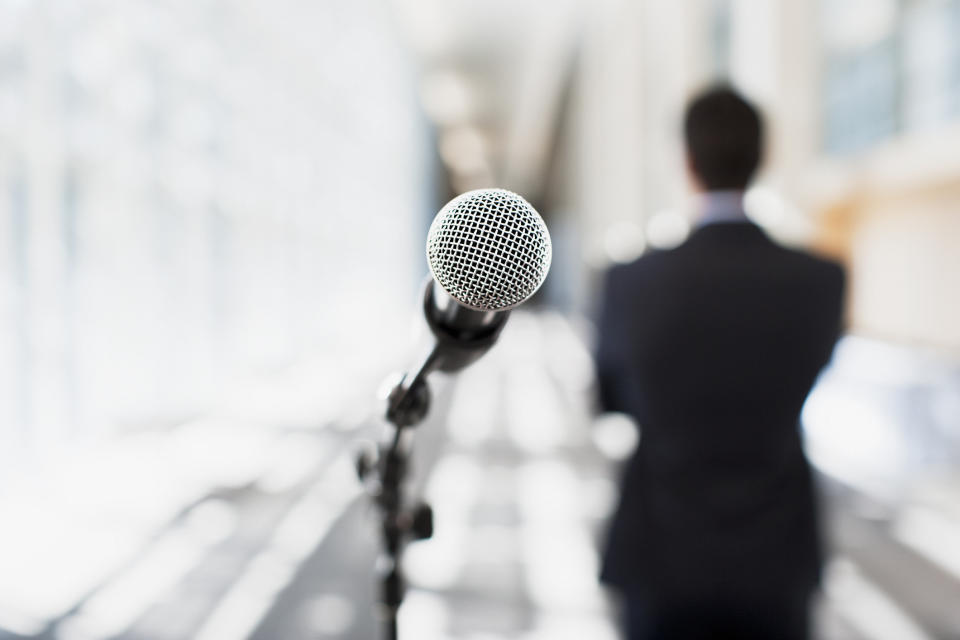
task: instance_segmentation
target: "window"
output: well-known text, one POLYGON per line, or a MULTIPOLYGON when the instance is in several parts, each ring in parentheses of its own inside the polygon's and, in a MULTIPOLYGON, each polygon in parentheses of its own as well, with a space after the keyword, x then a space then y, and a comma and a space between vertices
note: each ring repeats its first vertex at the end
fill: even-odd
POLYGON ((960 0, 822 0, 821 5, 823 146, 827 152, 841 154, 860 151, 902 132, 921 130, 940 125, 960 115, 960 40, 954 36, 960 31, 960 0))

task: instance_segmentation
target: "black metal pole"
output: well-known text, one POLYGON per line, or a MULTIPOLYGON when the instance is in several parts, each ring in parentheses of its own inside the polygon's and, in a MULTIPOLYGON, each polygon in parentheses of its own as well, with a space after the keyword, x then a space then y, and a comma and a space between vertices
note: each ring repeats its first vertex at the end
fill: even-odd
POLYGON ((380 604, 385 636, 388 640, 398 640, 397 614, 405 595, 401 563, 405 541, 432 537, 433 513, 429 506, 422 503, 412 507, 406 506, 403 494, 403 484, 407 473, 410 445, 410 428, 422 422, 429 410, 430 394, 426 379, 432 371, 454 372, 470 364, 483 355, 494 344, 508 317, 508 312, 481 312, 462 306, 435 288, 432 278, 426 277, 423 289, 423 309, 427 324, 435 338, 434 346, 412 374, 408 373, 392 390, 387 401, 386 418, 394 428, 390 444, 379 448, 377 456, 361 454, 357 461, 357 468, 362 481, 374 476, 372 495, 380 511, 383 552, 380 560, 381 584, 380 604))
POLYGON ((398 636, 397 615, 403 599, 404 586, 401 573, 402 547, 404 540, 402 484, 407 470, 407 452, 403 448, 404 438, 403 427, 397 426, 390 446, 383 455, 381 471, 381 485, 378 500, 381 510, 381 525, 384 556, 381 561, 381 604, 385 628, 385 637, 390 640, 396 640, 398 636))
POLYGON ((413 375, 406 375, 389 395, 386 418, 393 426, 393 432, 388 445, 380 447, 377 457, 361 454, 358 460, 358 471, 362 480, 374 475, 376 480, 372 494, 381 516, 382 554, 377 568, 381 574, 380 601, 380 614, 383 620, 383 635, 389 640, 398 640, 397 615, 403 600, 405 587, 402 572, 402 552, 407 539, 423 539, 432 536, 432 510, 423 503, 410 508, 404 498, 403 489, 408 470, 411 440, 410 428, 424 420, 429 408, 430 396, 426 378, 436 360, 439 350, 434 348, 413 375))

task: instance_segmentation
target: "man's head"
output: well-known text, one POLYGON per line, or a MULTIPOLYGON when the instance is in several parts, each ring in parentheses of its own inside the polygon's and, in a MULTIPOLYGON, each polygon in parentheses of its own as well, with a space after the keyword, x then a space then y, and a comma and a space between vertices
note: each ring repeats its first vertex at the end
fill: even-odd
POLYGON ((747 187, 760 163, 763 140, 763 127, 759 112, 732 89, 725 87, 718 87, 707 90, 695 97, 688 105, 684 120, 684 134, 688 165, 699 186, 706 190, 742 190, 747 187))

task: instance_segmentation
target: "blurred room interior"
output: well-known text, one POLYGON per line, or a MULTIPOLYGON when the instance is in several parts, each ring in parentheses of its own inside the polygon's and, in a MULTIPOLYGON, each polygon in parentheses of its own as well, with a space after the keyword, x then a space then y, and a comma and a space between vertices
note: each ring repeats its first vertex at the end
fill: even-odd
POLYGON ((376 392, 389 373, 411 366, 422 330, 417 291, 427 272, 423 247, 429 221, 450 196, 493 185, 521 193, 543 214, 554 242, 553 271, 535 301, 513 316, 500 345, 463 375, 436 380, 434 412, 417 433, 415 491, 432 499, 437 519, 436 539, 411 546, 401 631, 414 638, 617 638, 615 604, 597 583, 597 543, 615 499, 617 466, 637 443, 634 427, 621 415, 595 415, 590 354, 598 278, 607 266, 682 242, 690 228, 690 192, 683 173, 679 116, 690 93, 720 79, 732 83, 764 109, 771 134, 765 170, 746 198, 747 213, 775 239, 841 259, 850 271, 847 332, 804 409, 805 442, 826 498, 832 552, 817 622, 823 640, 934 640, 960 636, 960 225, 960 0, 527 0, 283 0, 269 3, 235 0, 0 0, 0 631, 0 638, 109 639, 372 638, 376 530, 352 467, 359 442, 379 439, 384 425, 376 392))

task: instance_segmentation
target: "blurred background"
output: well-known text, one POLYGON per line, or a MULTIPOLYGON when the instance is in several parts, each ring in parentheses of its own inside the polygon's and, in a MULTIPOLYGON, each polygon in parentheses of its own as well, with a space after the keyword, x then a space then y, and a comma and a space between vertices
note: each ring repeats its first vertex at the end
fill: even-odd
POLYGON ((414 493, 429 497, 437 513, 437 537, 409 548, 410 593, 401 613, 401 636, 419 638, 617 638, 616 605, 596 582, 598 542, 615 499, 617 466, 636 444, 636 430, 623 416, 593 414, 590 320, 599 276, 608 265, 683 241, 692 218, 679 141, 680 113, 690 93, 717 79, 731 82, 765 110, 771 137, 766 170, 747 196, 748 213, 776 239, 841 259, 849 268, 848 332, 803 411, 807 449, 820 475, 832 555, 818 612, 819 637, 829 640, 914 640, 960 637, 960 222, 960 0, 524 0, 275 0, 0 0, 0 638, 107 639, 372 638, 377 521, 351 470, 359 441, 380 439, 384 427, 375 393, 388 372, 411 366, 418 352, 417 290, 425 274, 425 230, 439 207, 457 192, 494 185, 520 192, 544 215, 554 242, 553 272, 536 300, 512 317, 500 345, 457 378, 435 380, 434 412, 417 433, 414 493))

